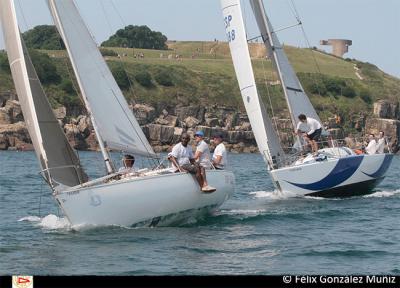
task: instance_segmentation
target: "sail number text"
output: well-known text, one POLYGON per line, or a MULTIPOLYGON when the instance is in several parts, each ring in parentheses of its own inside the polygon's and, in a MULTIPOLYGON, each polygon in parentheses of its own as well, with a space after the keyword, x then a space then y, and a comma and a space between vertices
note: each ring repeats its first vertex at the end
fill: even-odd
POLYGON ((233 18, 232 15, 229 15, 224 18, 226 32, 227 34, 228 42, 231 42, 235 40, 236 36, 235 29, 231 29, 231 22, 233 18))

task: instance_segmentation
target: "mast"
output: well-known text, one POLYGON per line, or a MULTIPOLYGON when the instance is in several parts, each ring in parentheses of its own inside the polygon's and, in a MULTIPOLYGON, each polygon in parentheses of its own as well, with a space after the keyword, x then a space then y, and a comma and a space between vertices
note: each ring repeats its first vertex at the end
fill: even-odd
POLYGON ((277 36, 266 14, 262 0, 250 0, 250 1, 256 20, 258 26, 269 57, 272 61, 279 76, 290 113, 292 124, 295 130, 299 121, 297 118, 299 114, 304 114, 317 120, 320 122, 320 118, 313 107, 289 61, 277 36))

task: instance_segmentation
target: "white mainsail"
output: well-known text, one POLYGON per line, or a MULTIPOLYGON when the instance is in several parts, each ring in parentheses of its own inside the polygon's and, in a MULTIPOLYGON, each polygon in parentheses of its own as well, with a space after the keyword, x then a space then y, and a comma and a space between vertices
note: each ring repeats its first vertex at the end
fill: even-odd
POLYGON ((239 0, 221 0, 221 4, 222 8, 226 32, 237 77, 241 93, 249 119, 252 125, 252 129, 258 146, 260 151, 271 168, 275 168, 277 158, 283 156, 284 154, 277 135, 259 97, 254 76, 242 15, 241 8, 239 0))
POLYGON ((86 105, 91 114, 92 119, 99 141, 103 143, 106 148, 133 153, 145 156, 154 157, 155 153, 146 138, 137 121, 130 110, 126 101, 91 35, 72 0, 48 0, 49 7, 55 23, 66 46, 86 105))
POLYGON ((267 49, 269 58, 272 60, 279 75, 284 92, 289 108, 293 125, 295 129, 299 121, 297 117, 301 114, 305 114, 307 117, 311 117, 321 122, 319 117, 312 105, 293 69, 273 28, 266 14, 262 0, 250 0, 251 5, 264 43, 267 49))
POLYGON ((45 170, 43 174, 48 182, 53 188, 59 184, 66 186, 75 186, 87 181, 87 177, 80 166, 79 159, 70 145, 56 118, 46 97, 19 32, 15 8, 12 0, 0 0, 0 16, 5 43, 12 74, 25 122, 42 169, 45 170))

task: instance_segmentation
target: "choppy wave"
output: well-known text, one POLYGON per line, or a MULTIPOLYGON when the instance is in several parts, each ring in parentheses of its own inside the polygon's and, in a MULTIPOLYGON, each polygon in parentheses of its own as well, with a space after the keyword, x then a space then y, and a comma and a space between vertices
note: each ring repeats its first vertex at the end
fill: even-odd
POLYGON ((400 190, 396 190, 392 191, 379 191, 369 195, 363 196, 366 198, 370 198, 377 197, 375 198, 391 197, 396 195, 400 195, 400 190))

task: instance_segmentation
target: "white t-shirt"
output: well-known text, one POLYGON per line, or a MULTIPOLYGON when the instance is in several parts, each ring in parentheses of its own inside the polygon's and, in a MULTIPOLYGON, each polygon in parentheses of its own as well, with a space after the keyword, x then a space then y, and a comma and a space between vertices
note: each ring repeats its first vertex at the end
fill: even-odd
POLYGON ((366 148, 365 149, 367 154, 373 155, 371 154, 376 154, 377 147, 377 143, 376 143, 375 139, 372 139, 368 144, 366 148))
POLYGON ((191 146, 188 144, 186 147, 181 144, 183 143, 179 143, 175 145, 172 150, 168 155, 168 156, 172 156, 176 158, 179 165, 181 166, 186 164, 190 164, 190 159, 193 159, 193 152, 191 146))
POLYGON ((380 138, 378 141, 376 148, 376 153, 383 154, 384 152, 385 144, 385 140, 384 138, 380 138))
POLYGON ((309 135, 310 135, 315 132, 315 130, 322 128, 321 124, 316 120, 310 117, 307 117, 306 123, 304 123, 300 121, 297 125, 297 130, 299 130, 303 132, 305 132, 309 135))
POLYGON ((215 167, 222 169, 227 166, 227 154, 225 146, 223 143, 221 143, 216 146, 216 147, 213 154, 213 160, 216 160, 216 156, 222 156, 220 163, 215 167))
POLYGON ((134 168, 132 167, 120 167, 118 171, 118 172, 123 173, 132 173, 136 172, 134 168))
POLYGON ((210 158, 211 160, 210 154, 209 147, 207 143, 203 140, 197 144, 197 146, 196 151, 202 152, 201 156, 199 157, 198 162, 202 167, 210 167, 210 158))

